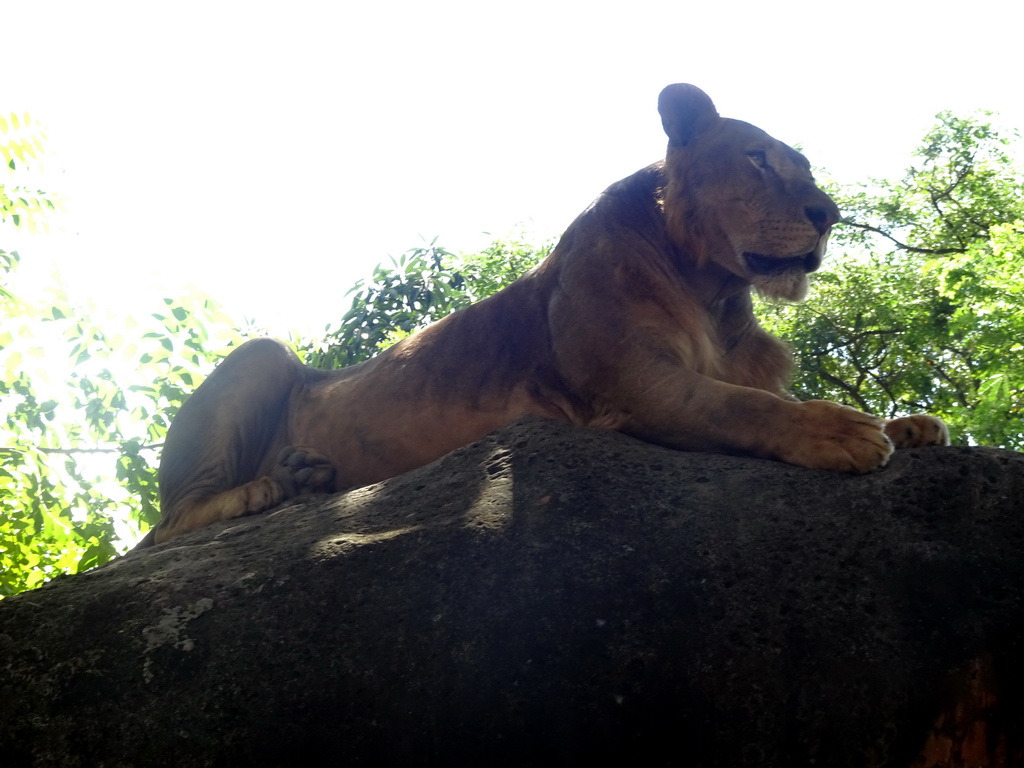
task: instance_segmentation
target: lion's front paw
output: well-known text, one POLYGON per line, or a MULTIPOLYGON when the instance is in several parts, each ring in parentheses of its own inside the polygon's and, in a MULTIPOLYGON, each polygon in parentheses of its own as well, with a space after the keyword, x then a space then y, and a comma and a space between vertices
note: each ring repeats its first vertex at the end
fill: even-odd
POLYGON ((893 446, 883 430, 882 420, 852 408, 827 401, 808 401, 793 405, 800 409, 791 429, 785 431, 784 438, 789 442, 778 451, 782 460, 803 467, 862 473, 884 466, 893 450, 893 446))
POLYGON ((884 428, 885 432, 896 448, 906 448, 926 446, 946 446, 950 444, 949 432, 947 427, 941 419, 927 414, 918 414, 886 421, 884 428))
POLYGON ((335 468, 328 458, 314 449, 303 446, 288 446, 280 452, 272 474, 273 479, 280 484, 287 498, 309 493, 329 493, 335 491, 335 468))

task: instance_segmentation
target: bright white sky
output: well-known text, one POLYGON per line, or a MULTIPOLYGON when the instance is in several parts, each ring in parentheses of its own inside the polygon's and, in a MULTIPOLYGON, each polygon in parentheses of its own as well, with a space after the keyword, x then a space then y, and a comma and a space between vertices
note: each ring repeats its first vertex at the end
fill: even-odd
POLYGON ((313 334, 346 311, 346 290, 377 263, 435 236, 450 250, 471 251, 525 223, 538 238, 559 234, 605 186, 662 156, 665 143, 655 105, 662 86, 685 80, 705 88, 723 114, 757 124, 785 142, 801 144, 813 163, 844 183, 899 174, 937 111, 996 110, 1004 123, 1024 128, 1021 52, 1024 7, 1014 0, 946 3, 897 0, 845 3, 719 0, 656 2, 336 2, 23 2, 0 8, 4 73, 0 82, 0 114, 28 111, 49 129, 46 188, 68 195, 68 213, 55 222, 64 232, 26 237, 3 230, 0 247, 20 249, 25 292, 56 268, 73 294, 126 314, 155 312, 161 296, 181 294, 191 284, 221 302, 235 318, 253 317, 279 335, 293 328, 313 334))

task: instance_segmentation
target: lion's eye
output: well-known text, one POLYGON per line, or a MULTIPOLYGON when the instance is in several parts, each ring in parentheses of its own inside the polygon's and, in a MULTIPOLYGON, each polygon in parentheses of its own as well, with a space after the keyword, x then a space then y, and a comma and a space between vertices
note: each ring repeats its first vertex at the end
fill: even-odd
POLYGON ((757 168, 762 169, 766 168, 768 164, 765 152, 762 150, 752 150, 747 153, 747 155, 750 160, 757 168))

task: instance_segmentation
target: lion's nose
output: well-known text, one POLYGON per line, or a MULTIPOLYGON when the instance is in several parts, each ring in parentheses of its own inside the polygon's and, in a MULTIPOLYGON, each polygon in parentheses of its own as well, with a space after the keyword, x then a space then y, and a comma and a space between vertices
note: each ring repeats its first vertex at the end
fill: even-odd
POLYGON ((805 215, 815 228, 820 235, 824 235, 837 220, 837 215, 833 211, 823 207, 805 207, 805 215))

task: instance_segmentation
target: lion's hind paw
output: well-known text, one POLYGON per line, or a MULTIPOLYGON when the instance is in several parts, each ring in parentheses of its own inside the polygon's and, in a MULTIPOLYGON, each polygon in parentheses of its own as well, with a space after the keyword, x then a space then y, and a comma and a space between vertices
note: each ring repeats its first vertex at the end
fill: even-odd
POLYGON ((272 475, 281 486, 288 498, 304 494, 317 493, 329 493, 335 490, 336 469, 327 457, 314 449, 304 446, 288 446, 279 453, 272 475))
POLYGON ((950 444, 948 428, 941 419, 927 414, 917 414, 887 421, 884 426, 885 432, 896 448, 906 448, 926 446, 946 446, 950 444))

